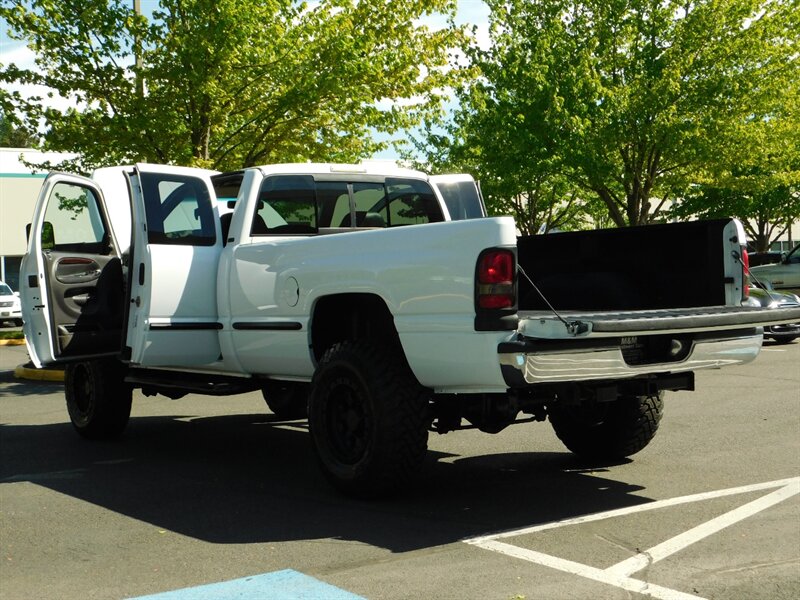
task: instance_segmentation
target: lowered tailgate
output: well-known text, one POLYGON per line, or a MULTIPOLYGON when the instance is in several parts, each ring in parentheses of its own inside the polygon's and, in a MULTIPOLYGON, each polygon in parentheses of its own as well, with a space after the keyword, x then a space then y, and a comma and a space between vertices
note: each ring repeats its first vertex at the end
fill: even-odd
POLYGON ((565 339, 667 334, 673 335, 681 333, 704 332, 735 329, 745 329, 800 321, 800 307, 771 308, 751 307, 702 307, 698 308, 669 309, 646 311, 627 311, 567 312, 556 314, 544 311, 518 312, 519 320, 518 332, 525 337, 544 339, 565 339))

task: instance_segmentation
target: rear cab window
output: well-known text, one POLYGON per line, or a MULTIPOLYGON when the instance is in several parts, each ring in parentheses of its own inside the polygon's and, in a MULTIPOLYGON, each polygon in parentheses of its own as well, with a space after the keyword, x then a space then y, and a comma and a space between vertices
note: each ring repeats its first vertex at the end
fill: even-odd
POLYGON ((433 190, 427 182, 409 178, 380 177, 372 176, 361 179, 354 177, 346 179, 307 175, 271 175, 262 182, 252 221, 251 236, 317 234, 362 229, 387 228, 444 221, 444 217, 433 190))

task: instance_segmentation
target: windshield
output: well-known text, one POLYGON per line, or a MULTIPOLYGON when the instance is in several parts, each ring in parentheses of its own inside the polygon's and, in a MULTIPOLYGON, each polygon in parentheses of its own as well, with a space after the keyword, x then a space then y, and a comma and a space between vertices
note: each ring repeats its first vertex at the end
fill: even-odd
POLYGON ((3 283, 0 283, 0 295, 13 295, 11 288, 7 285, 3 283))

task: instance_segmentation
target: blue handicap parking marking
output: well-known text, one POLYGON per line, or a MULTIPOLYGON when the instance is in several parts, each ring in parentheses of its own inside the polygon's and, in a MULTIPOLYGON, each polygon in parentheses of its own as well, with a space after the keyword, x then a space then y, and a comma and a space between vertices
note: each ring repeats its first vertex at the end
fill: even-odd
POLYGON ((291 569, 200 586, 133 598, 129 600, 299 600, 366 600, 361 597, 291 569))

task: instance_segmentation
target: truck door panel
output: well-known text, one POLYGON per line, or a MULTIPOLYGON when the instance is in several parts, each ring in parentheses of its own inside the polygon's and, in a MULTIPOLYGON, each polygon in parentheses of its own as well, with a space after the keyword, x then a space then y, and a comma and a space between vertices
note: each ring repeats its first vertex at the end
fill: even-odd
POLYGON ((219 218, 212 202, 214 196, 209 177, 211 172, 198 169, 139 164, 129 178, 134 199, 133 274, 131 285, 131 312, 128 340, 132 363, 151 366, 210 366, 220 358, 218 332, 220 328, 217 307, 216 273, 223 242, 219 218))
POLYGON ((46 271, 49 282, 52 317, 56 328, 58 347, 63 357, 93 354, 98 347, 110 351, 120 350, 123 315, 123 290, 124 286, 121 263, 117 257, 68 255, 62 256, 57 253, 46 253, 45 257, 46 271))
POLYGON ((23 292, 27 297, 26 305, 30 307, 26 320, 26 336, 29 340, 32 357, 38 365, 71 359, 120 353, 124 318, 124 279, 121 261, 107 220, 100 190, 88 179, 70 175, 56 174, 45 181, 31 228, 28 253, 22 267, 23 292))

